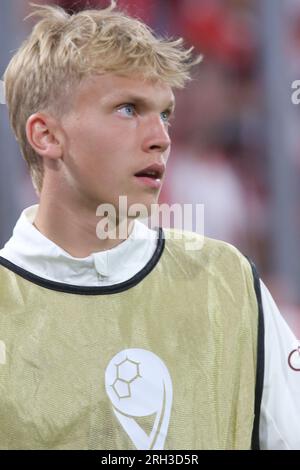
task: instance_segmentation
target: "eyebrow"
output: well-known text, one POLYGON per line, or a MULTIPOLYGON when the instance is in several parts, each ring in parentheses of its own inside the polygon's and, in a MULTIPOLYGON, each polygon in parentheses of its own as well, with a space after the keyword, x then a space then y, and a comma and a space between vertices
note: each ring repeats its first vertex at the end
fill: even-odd
MULTIPOLYGON (((122 101, 125 103, 130 103, 132 102, 142 107, 146 107, 151 109, 155 108, 155 106, 153 102, 145 97, 137 94, 127 93, 129 94, 125 93, 124 94, 116 95, 112 96, 110 99, 114 101, 122 101)), ((167 105, 164 109, 169 111, 173 113, 175 109, 175 98, 174 100, 172 99, 167 105)))

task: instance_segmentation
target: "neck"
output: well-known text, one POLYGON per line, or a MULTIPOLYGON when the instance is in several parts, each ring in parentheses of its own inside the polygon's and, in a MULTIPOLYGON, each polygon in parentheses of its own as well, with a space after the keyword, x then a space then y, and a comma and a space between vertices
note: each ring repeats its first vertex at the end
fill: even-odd
POLYGON ((95 252, 110 250, 126 240, 132 231, 134 222, 132 219, 127 219, 121 223, 119 221, 111 234, 104 239, 103 234, 103 227, 107 225, 104 219, 96 215, 96 208, 89 208, 85 206, 80 207, 65 203, 60 203, 54 198, 45 198, 41 195, 39 207, 34 223, 35 227, 47 238, 63 249, 72 256, 78 258, 84 258, 95 252))

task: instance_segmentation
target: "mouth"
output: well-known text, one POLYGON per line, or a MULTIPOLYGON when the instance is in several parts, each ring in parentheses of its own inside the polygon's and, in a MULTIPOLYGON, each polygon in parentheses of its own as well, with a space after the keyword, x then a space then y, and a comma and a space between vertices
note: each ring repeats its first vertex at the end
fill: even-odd
POLYGON ((159 189, 161 187, 162 181, 163 176, 165 171, 165 165, 161 164, 154 164, 150 166, 149 166, 138 172, 134 175, 138 181, 142 184, 155 189, 159 189))

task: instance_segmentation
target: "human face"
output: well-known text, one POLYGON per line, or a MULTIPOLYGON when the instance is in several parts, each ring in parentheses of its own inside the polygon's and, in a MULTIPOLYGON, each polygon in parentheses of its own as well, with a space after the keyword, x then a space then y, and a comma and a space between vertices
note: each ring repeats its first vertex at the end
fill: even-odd
POLYGON ((63 117, 61 123, 66 137, 63 157, 65 181, 69 189, 75 193, 93 208, 105 203, 111 203, 117 210, 120 196, 127 196, 127 207, 135 203, 144 204, 150 212, 150 205, 157 202, 164 176, 164 171, 170 152, 170 140, 168 132, 169 118, 174 106, 174 96, 170 87, 162 83, 147 81, 137 77, 124 77, 111 74, 89 77, 80 86, 75 95, 71 111, 63 117), (155 182, 155 178, 142 178, 134 175, 152 164, 158 164, 161 171, 160 180, 155 182))

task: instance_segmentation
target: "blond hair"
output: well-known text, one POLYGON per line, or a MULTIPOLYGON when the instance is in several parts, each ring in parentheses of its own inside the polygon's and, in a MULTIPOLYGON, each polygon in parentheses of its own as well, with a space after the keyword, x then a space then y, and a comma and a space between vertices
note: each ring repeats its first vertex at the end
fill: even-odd
POLYGON ((58 6, 31 5, 37 8, 29 15, 41 18, 29 36, 23 43, 10 62, 4 75, 6 100, 9 110, 10 122, 30 171, 35 189, 40 194, 43 180, 43 160, 33 149, 26 138, 26 124, 29 116, 41 110, 62 114, 71 106, 70 95, 83 78, 94 74, 110 72, 126 76, 136 72, 141 74, 144 78, 163 81, 173 88, 183 88, 186 81, 190 79, 190 68, 201 60, 200 56, 192 58, 192 48, 184 49, 182 39, 173 40, 156 37, 150 28, 140 21, 115 8, 116 4, 115 0, 111 0, 111 4, 108 8, 100 10, 84 10, 71 15, 58 6))

